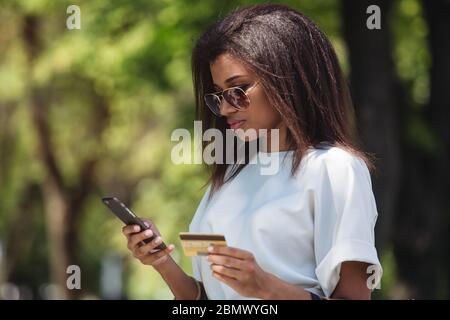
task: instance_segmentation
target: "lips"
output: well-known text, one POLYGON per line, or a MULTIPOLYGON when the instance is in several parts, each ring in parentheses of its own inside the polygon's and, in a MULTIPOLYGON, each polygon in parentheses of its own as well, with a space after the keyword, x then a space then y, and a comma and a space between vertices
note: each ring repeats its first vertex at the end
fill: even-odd
POLYGON ((229 125, 231 129, 237 129, 241 127, 245 122, 245 120, 227 120, 227 122, 229 125))

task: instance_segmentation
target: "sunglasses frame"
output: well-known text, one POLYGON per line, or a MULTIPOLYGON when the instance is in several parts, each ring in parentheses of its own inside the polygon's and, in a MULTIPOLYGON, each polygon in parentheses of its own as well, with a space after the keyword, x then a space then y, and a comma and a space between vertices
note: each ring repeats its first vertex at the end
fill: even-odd
POLYGON ((255 83, 251 85, 245 90, 241 87, 245 87, 249 85, 248 84, 244 85, 236 86, 228 88, 224 90, 211 93, 208 93, 204 95, 204 100, 206 105, 210 110, 213 114, 219 117, 221 116, 220 112, 222 101, 225 100, 235 109, 241 111, 246 110, 250 104, 251 103, 250 98, 247 93, 252 89, 258 84, 259 84, 259 81, 256 81, 255 83), (224 96, 224 92, 231 90, 237 90, 237 89, 241 90, 246 97, 248 101, 248 106, 246 107, 237 107, 228 102, 224 96), (219 103, 218 113, 217 113, 210 107, 206 101, 206 96, 213 96, 218 99, 219 103))

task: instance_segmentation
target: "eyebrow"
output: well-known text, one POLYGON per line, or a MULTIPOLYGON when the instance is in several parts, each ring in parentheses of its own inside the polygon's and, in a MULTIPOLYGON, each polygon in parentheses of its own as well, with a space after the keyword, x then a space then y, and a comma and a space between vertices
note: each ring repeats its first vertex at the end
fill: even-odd
MULTIPOLYGON (((226 80, 225 79, 225 84, 229 84, 231 82, 235 79, 242 77, 244 77, 244 75, 235 75, 231 77, 226 80)), ((221 87, 216 84, 214 82, 213 85, 219 88, 221 87)))

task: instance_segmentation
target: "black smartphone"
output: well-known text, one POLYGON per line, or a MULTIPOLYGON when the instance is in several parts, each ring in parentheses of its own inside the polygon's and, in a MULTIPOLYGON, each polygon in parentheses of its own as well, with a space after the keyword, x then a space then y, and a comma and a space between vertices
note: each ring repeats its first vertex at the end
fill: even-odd
MULTIPOLYGON (((151 228, 146 226, 144 222, 140 219, 116 197, 103 197, 102 202, 126 225, 139 225, 142 231, 151 228)), ((163 241, 162 243, 154 249, 162 250, 166 249, 166 246, 163 241)), ((145 243, 148 243, 157 237, 154 233, 153 236, 142 241, 145 243)))

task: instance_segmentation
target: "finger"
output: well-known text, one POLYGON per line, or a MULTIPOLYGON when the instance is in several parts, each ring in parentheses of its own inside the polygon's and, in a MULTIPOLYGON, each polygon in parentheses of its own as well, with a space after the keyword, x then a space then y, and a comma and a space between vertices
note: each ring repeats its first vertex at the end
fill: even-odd
POLYGON ((241 270, 243 270, 245 266, 244 265, 244 261, 240 259, 229 256, 222 255, 210 254, 207 259, 211 263, 225 266, 230 267, 241 270))
POLYGON ((167 248, 162 251, 167 251, 165 252, 170 253, 174 251, 175 247, 175 245, 173 244, 169 244, 171 245, 167 246, 167 248))
POLYGON ((144 264, 152 264, 157 260, 171 253, 174 249, 174 245, 172 244, 165 249, 149 255, 141 260, 144 264))
POLYGON ((208 251, 211 253, 225 255, 232 256, 236 258, 244 260, 253 257, 253 256, 250 252, 237 248, 225 246, 220 246, 214 245, 210 247, 209 246, 208 251))
POLYGON ((146 219, 141 219, 147 228, 152 230, 155 235, 161 235, 158 229, 154 223, 150 220, 146 219))
POLYGON ((243 271, 237 269, 231 268, 221 265, 212 264, 211 266, 211 270, 225 276, 238 280, 242 279, 243 271))
POLYGON ((148 229, 144 231, 130 236, 129 241, 129 247, 130 249, 134 249, 140 242, 146 239, 151 237, 153 235, 153 231, 149 229, 148 229))
POLYGON ((125 236, 128 236, 134 233, 136 233, 140 231, 140 229, 139 225, 127 225, 122 228, 122 231, 125 236))
POLYGON ((140 218, 148 228, 153 224, 151 220, 143 218, 140 218))
POLYGON ((220 281, 235 289, 240 287, 240 285, 239 281, 225 275, 222 275, 214 271, 213 272, 213 276, 220 281))
POLYGON ((159 236, 158 236, 150 242, 149 243, 137 248, 136 250, 138 255, 144 255, 149 253, 154 249, 160 244, 162 243, 162 238, 159 236))

